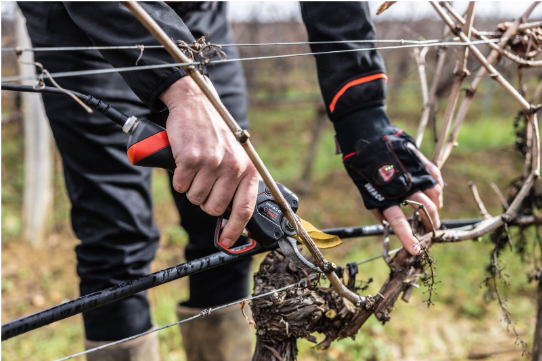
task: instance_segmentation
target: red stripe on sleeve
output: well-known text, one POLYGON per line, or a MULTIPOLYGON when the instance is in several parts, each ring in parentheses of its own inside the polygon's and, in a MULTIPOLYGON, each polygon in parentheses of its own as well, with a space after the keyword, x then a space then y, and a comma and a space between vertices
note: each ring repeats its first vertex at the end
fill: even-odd
POLYGON ((387 82, 388 78, 386 74, 382 73, 377 73, 379 74, 375 74, 363 77, 353 80, 349 82, 341 88, 341 89, 334 97, 329 107, 332 114, 334 110, 338 100, 350 87, 371 81, 379 79, 383 79, 387 82))

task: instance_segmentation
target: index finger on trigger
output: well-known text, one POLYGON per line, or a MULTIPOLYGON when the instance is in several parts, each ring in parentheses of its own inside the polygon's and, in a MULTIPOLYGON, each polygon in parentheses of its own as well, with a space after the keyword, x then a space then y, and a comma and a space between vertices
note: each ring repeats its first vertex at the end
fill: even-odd
POLYGON ((245 176, 240 182, 233 200, 233 203, 230 217, 222 232, 220 242, 221 243, 228 248, 232 247, 242 233, 253 214, 258 190, 258 177, 245 176))

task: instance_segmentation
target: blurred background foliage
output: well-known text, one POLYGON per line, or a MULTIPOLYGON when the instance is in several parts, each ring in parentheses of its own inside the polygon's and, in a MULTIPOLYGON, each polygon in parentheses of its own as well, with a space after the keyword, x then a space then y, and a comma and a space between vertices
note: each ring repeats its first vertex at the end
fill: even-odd
MULTIPOLYGON (((514 345, 515 337, 506 331, 497 302, 485 302, 482 284, 492 245, 485 236, 481 241, 432 247, 431 254, 437 260, 438 295, 433 298, 435 305, 427 309, 423 288, 415 291, 408 305, 398 301, 391 321, 383 326, 372 317, 353 341, 349 339, 334 343, 328 351, 317 351, 306 341, 300 341, 300 360, 456 360, 468 359, 513 360, 521 358, 521 347, 514 345)), ((317 144, 309 189, 301 182, 314 125, 321 102, 313 57, 292 58, 243 62, 250 98, 251 133, 254 145, 276 179, 295 190, 307 191, 301 196, 299 215, 321 228, 376 223, 370 213, 364 209, 358 192, 342 168, 341 157, 335 154, 332 125, 326 120, 317 144)), ((79 296, 75 269, 75 239, 69 221, 70 206, 65 191, 60 157, 55 153, 54 200, 45 244, 37 249, 21 241, 24 137, 17 93, 2 92, 2 212, 1 216, 2 244, 2 323, 79 296)), ((443 169, 446 184, 442 219, 475 218, 479 215, 467 184, 469 180, 475 182, 490 214, 499 214, 502 206, 488 184, 493 181, 505 192, 509 181, 521 173, 521 158, 514 148, 515 139, 513 121, 519 109, 500 87, 487 79, 477 93, 459 137, 459 144, 443 169)), ((389 75, 387 109, 393 123, 414 135, 421 114, 422 102, 418 73, 411 49, 382 50, 389 75)), ((51 360, 82 350, 84 333, 81 317, 76 316, 2 343, 2 360, 51 360)), ((167 175, 161 170, 155 170, 153 178, 154 210, 156 221, 162 232, 161 245, 153 265, 153 271, 184 262, 183 249, 187 241, 170 194, 167 175)), ((510 287, 501 287, 522 337, 531 344, 536 313, 535 285, 527 283, 527 274, 531 268, 529 261, 523 262, 513 252, 507 251, 502 256, 511 280, 510 287)), ((294 19, 280 22, 261 22, 255 17, 233 25, 237 43, 304 41, 307 37, 303 24, 294 19)), ((162 325, 176 321, 174 303, 187 298, 187 278, 149 290, 155 325, 162 325)), ((415 22, 379 19, 376 25, 378 39, 399 39, 405 37, 405 28, 429 39, 438 38, 443 28, 435 15, 415 22)), ((339 265, 381 254, 380 238, 347 239, 341 247, 325 252, 326 257, 339 265)), ((174 327, 159 332, 163 360, 184 360, 179 330, 174 327)), ((439 90, 437 128, 440 122, 450 88, 457 51, 450 48, 439 90)), ((374 278, 366 292, 375 295, 389 273, 383 261, 377 261, 360 267, 360 279, 374 278)), ((240 47, 242 57, 307 52, 309 46, 240 47)), ((500 61, 496 66, 513 84, 517 84, 516 67, 506 61, 500 61)), ((525 73, 528 95, 542 78, 540 70, 526 69, 525 73)), ((2 75, 16 74, 17 65, 13 56, 2 54, 2 75)), ((492 30, 500 21, 512 19, 475 18, 475 26, 480 30, 492 30)), ((434 134, 429 125, 422 148, 426 155, 432 155, 434 134)), ((436 48, 432 48, 426 58, 429 81, 435 65, 436 48)), ((2 19, 3 45, 5 36, 10 36, 10 23, 2 19)), ((469 57, 469 68, 474 75, 479 64, 469 57)), ((252 264, 255 270, 263 256, 259 255, 252 264)))

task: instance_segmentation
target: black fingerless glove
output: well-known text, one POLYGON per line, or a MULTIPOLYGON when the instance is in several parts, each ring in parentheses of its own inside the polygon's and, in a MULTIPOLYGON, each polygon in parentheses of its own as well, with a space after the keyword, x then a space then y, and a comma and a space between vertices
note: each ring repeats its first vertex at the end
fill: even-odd
POLYGON ((384 210, 394 205, 398 205, 411 194, 436 186, 437 182, 429 173, 423 163, 416 154, 407 144, 411 143, 415 148, 415 140, 398 128, 391 126, 383 108, 377 107, 353 114, 348 118, 335 124, 339 143, 344 155, 343 159, 346 170, 360 191, 366 208, 384 210))

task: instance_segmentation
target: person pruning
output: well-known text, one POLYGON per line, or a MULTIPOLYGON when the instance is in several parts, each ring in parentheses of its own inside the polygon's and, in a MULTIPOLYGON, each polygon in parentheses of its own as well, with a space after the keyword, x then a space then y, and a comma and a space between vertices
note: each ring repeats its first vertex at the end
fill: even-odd
MULTIPOLYGON (((301 2, 301 11, 310 42, 325 42, 311 45, 312 51, 353 50, 348 52, 316 56, 319 84, 329 117, 335 127, 337 143, 347 172, 359 189, 365 204, 380 221, 387 220, 409 253, 418 254, 417 242, 399 205, 406 198, 424 203, 436 227, 440 225, 438 211, 442 206, 442 178, 438 169, 417 150, 412 139, 390 123, 385 111, 386 77, 383 59, 375 50, 362 50, 373 45, 353 41, 374 39, 375 33, 367 3, 349 2, 301 2)), ((253 213, 259 178, 254 166, 208 100, 188 75, 180 67, 167 67, 130 72, 57 79, 62 87, 87 94, 95 94, 125 113, 165 126, 177 168, 171 176, 171 187, 182 225, 190 237, 185 252, 188 261, 214 252, 213 235, 217 218, 231 205, 231 215, 220 236, 222 245, 230 247, 246 240, 241 234, 253 213)), ((65 181, 72 207, 71 216, 74 232, 81 242, 76 248, 81 295, 85 295, 147 274, 159 242, 159 233, 153 221, 150 181, 150 169, 132 166, 124 154, 127 136, 101 115, 84 113, 71 99, 43 94, 44 104, 63 163, 65 181)), ((34 47, 80 46, 155 45, 157 41, 120 2, 19 2, 34 47)), ((251 360, 251 330, 235 310, 225 310, 198 322, 181 324, 183 343, 189 360, 251 360)), ((233 43, 231 30, 226 18, 226 2, 152 2, 140 4, 172 38, 189 44, 209 32, 208 40, 216 44, 233 43)), ((141 293, 83 313, 87 349, 143 332, 153 327, 146 293, 141 293)), ((249 291, 250 259, 241 261, 191 276, 189 282, 190 298, 177 305, 178 318, 187 318, 206 308, 246 297, 249 291)), ((101 69, 139 65, 171 64, 173 60, 164 49, 147 49, 142 52, 137 49, 35 53, 35 60, 51 71, 101 69)), ((240 62, 232 62, 208 67, 203 71, 229 111, 243 128, 248 128, 246 90, 240 62)), ((159 360, 158 341, 154 334, 89 354, 87 360, 159 360)), ((229 58, 238 58, 238 52, 233 46, 223 49, 229 58)))

